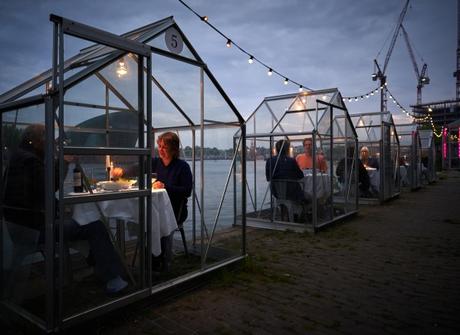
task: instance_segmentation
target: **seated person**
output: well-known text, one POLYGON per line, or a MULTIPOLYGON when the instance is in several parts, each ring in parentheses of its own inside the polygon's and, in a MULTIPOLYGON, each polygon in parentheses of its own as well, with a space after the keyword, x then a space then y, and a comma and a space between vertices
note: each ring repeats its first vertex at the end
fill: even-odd
POLYGON ((304 200, 304 196, 300 185, 297 181, 303 178, 303 173, 298 166, 294 158, 288 156, 288 152, 290 145, 289 140, 279 140, 275 145, 277 154, 266 161, 265 173, 266 173, 266 181, 272 181, 271 185, 272 193, 275 197, 289 200, 300 201, 304 200), (286 186, 286 194, 278 194, 278 190, 276 186, 276 180, 283 180, 283 182, 288 183, 286 186), (289 182, 289 180, 296 181, 294 182, 289 182))
MULTIPOLYGON (((365 168, 360 159, 357 160, 358 174, 358 188, 359 186, 360 197, 367 197, 371 196, 370 191, 370 181, 369 176, 365 168)), ((349 170, 347 172, 349 176, 354 158, 354 147, 349 147, 347 150, 347 157, 342 159, 339 163, 336 169, 336 174, 338 178, 339 182, 343 184, 347 180, 347 176, 345 176, 345 161, 349 170)))
POLYGON ((371 157, 370 158, 369 151, 369 150, 367 146, 363 146, 360 151, 360 157, 361 161, 365 168, 369 167, 377 169, 379 169, 379 162, 377 158, 371 157))
MULTIPOLYGON (((40 124, 34 124, 29 126, 24 130, 18 147, 10 158, 5 174, 5 190, 3 199, 5 220, 32 229, 37 230, 43 239, 45 227, 45 153, 44 149, 45 139, 45 127, 40 124)), ((108 293, 116 293, 122 291, 129 284, 122 278, 124 270, 119 257, 116 253, 103 222, 95 221, 85 225, 80 225, 73 220, 66 223, 64 230, 65 238, 70 240, 85 239, 89 241, 91 259, 95 264, 95 273, 106 282, 106 289, 108 293)), ((55 161, 55 186, 57 191, 59 184, 58 165, 55 161)), ((73 158, 65 156, 65 169, 67 173, 68 164, 73 158)))
MULTIPOLYGON (((186 219, 188 215, 187 206, 188 198, 191 196, 193 180, 191 170, 189 164, 185 161, 179 158, 180 148, 180 140, 177 134, 171 132, 167 132, 160 135, 157 140, 158 150, 159 157, 152 157, 152 172, 157 174, 157 180, 151 185, 155 189, 166 189, 179 227, 186 219)), ((161 238, 162 251, 160 257, 153 257, 153 268, 168 271, 172 258, 172 245, 173 231, 170 236, 161 238)), ((134 167, 126 173, 131 176, 136 174, 137 167, 134 167)))
MULTIPOLYGON (((157 180, 153 185, 153 189, 158 189, 165 188, 170 199, 178 224, 181 225, 186 219, 188 215, 187 206, 187 199, 191 196, 193 179, 189 164, 185 161, 179 158, 180 149, 179 151, 180 141, 178 135, 172 132, 167 132, 160 135, 157 140, 159 157, 152 158, 152 172, 157 174, 157 180)), ((172 256, 172 234, 169 239, 162 240, 162 256, 161 254, 162 269, 168 271, 172 256)))
MULTIPOLYGON (((311 138, 305 138, 303 141, 304 153, 296 155, 296 161, 298 165, 301 170, 312 169, 313 167, 312 151, 313 145, 311 138)), ((324 174, 327 170, 327 164, 324 155, 318 153, 316 156, 316 168, 324 174)))

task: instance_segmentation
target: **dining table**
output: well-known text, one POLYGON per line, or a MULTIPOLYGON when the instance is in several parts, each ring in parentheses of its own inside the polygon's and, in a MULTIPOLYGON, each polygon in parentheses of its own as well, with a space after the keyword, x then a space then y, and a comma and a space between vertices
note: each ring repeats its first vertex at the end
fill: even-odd
POLYGON ((370 167, 366 167, 366 170, 368 174, 371 187, 373 190, 378 192, 380 189, 380 172, 378 169, 370 167))
POLYGON ((316 178, 315 191, 313 188, 313 180, 314 176, 312 171, 304 171, 304 177, 302 178, 303 188, 304 195, 306 199, 310 200, 316 197, 316 199, 320 200, 324 200, 331 195, 331 183, 329 174, 318 172, 316 174, 316 178))
MULTIPOLYGON (((114 219, 137 223, 139 222, 139 197, 127 198, 122 199, 83 203, 75 204, 73 210, 72 218, 80 225, 84 225, 97 220, 101 219, 101 215, 107 218, 114 218, 114 219)), ((172 232, 177 229, 177 223, 169 197, 165 189, 153 189, 151 199, 151 216, 152 220, 151 231, 151 251, 154 256, 159 256, 161 253, 161 238, 171 235, 172 232)), ((123 193, 123 190, 118 191, 123 193)))

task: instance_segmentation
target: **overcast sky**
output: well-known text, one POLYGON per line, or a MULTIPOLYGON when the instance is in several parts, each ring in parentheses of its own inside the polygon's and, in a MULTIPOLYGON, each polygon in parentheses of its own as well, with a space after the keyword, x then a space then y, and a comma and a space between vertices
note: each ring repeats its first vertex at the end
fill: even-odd
MULTIPOLYGON (((374 71, 373 60, 378 56, 379 63, 383 65, 391 35, 406 0, 184 0, 199 13, 208 16, 211 23, 250 53, 286 76, 313 89, 338 87, 343 96, 363 95, 378 86, 370 78, 374 71)), ((226 48, 224 38, 212 30, 176 0, 137 0, 133 1, 67 0, 0 0, 0 43, 0 94, 51 67, 52 25, 48 15, 52 13, 118 34, 125 32, 172 15, 244 117, 248 116, 266 96, 297 92, 298 86, 283 84, 283 79, 277 76, 268 77, 265 68, 255 63, 249 66, 246 56, 235 48, 226 48)), ((419 69, 426 61, 431 84, 423 88, 423 102, 437 101, 455 98, 455 80, 452 76, 456 66, 457 16, 457 0, 412 0, 404 21, 405 27, 411 39, 419 69)), ((387 69, 388 87, 400 103, 406 108, 415 103, 417 80, 404 40, 399 36, 387 69)), ((379 111, 379 97, 375 96, 363 102, 346 102, 350 113, 379 111)), ((389 102, 392 111, 398 110, 389 102)))

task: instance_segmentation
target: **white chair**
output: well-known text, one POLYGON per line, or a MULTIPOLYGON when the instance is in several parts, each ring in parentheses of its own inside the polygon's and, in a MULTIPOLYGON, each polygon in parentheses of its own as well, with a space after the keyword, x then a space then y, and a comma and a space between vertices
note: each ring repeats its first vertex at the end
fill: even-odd
POLYGON ((277 209, 279 209, 281 216, 281 220, 285 221, 285 217, 287 216, 287 221, 291 222, 295 222, 296 217, 298 218, 302 218, 302 215, 305 214, 305 202, 301 200, 303 195, 302 186, 303 184, 295 180, 278 179, 276 180, 272 180, 271 184, 272 186, 272 193, 275 199, 275 205, 277 209))

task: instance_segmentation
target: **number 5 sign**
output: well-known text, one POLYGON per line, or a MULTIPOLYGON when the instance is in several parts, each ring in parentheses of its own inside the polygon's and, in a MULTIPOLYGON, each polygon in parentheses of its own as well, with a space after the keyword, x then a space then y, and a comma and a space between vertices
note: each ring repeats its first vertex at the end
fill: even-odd
POLYGON ((181 36, 177 30, 173 28, 171 28, 166 31, 165 38, 165 42, 169 50, 174 53, 179 54, 182 52, 183 48, 183 42, 181 36))

